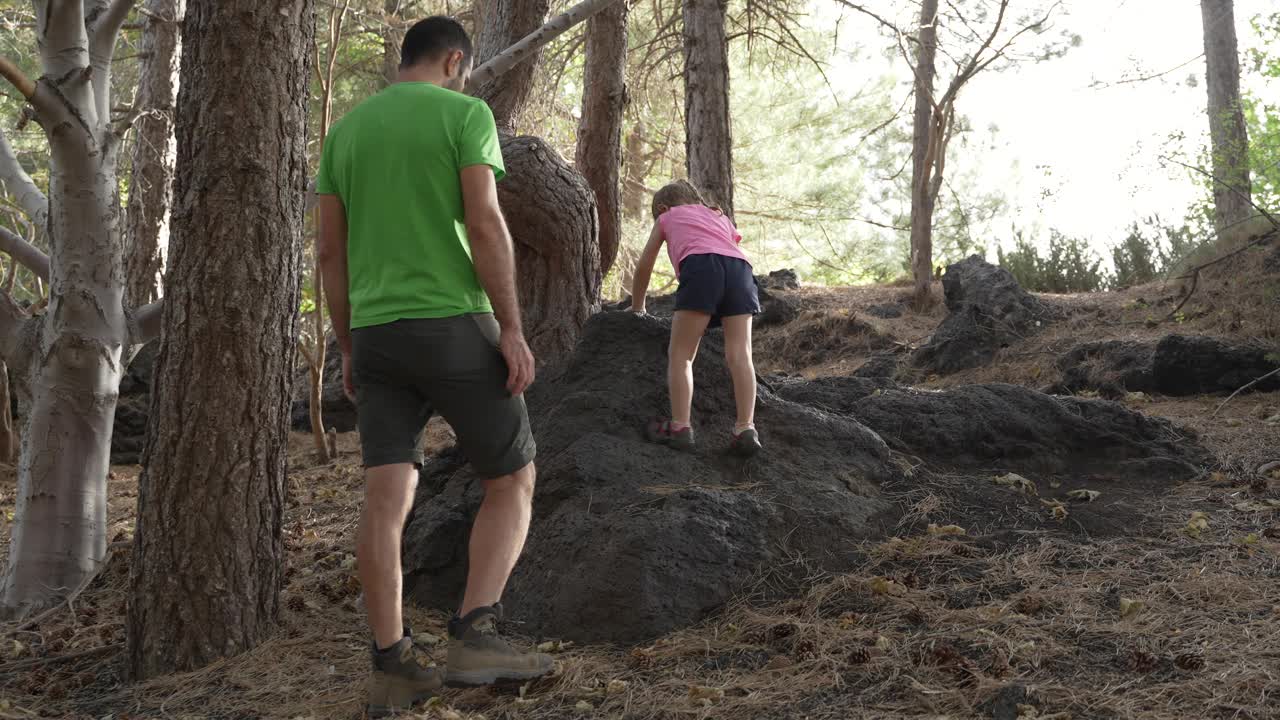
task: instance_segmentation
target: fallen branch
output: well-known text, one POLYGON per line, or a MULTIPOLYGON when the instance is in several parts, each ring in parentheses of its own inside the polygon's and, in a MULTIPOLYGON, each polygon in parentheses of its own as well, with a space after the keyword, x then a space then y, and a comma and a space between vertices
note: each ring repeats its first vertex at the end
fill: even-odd
POLYGON ((1196 269, 1192 276, 1192 283, 1191 287, 1178 305, 1165 317, 1163 321, 1167 321, 1174 318, 1189 301, 1198 287, 1200 276, 1200 269, 1196 269))
POLYGON ((11 663, 0 666, 0 673, 5 673, 43 665, 59 663, 115 652, 124 649, 123 643, 114 644, 101 646, 74 653, 11 663))
POLYGON ((529 56, 574 26, 590 18, 619 0, 586 0, 547 22, 541 27, 481 65, 473 71, 466 89, 470 93, 509 71, 529 56))
POLYGON ((1196 167, 1167 156, 1162 156, 1162 159, 1176 164, 1199 173, 1216 183, 1221 185, 1244 199, 1276 228, 1280 230, 1280 222, 1266 210, 1254 202, 1250 193, 1243 191, 1200 167, 1196 167))
POLYGON ((1234 392, 1225 400, 1220 404, 1211 416, 1211 419, 1215 418, 1226 405, 1239 394, 1260 383, 1274 376, 1280 374, 1280 367, 1252 381, 1234 392))

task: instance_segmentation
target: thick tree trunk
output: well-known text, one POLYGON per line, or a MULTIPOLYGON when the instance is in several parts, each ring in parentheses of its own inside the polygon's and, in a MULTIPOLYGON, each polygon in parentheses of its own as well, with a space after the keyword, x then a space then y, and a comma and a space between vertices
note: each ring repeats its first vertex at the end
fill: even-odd
POLYGON ((176 144, 173 127, 181 52, 181 23, 185 8, 185 0, 148 0, 145 7, 147 20, 142 39, 142 63, 137 103, 142 113, 135 124, 132 174, 126 218, 128 252, 126 260, 126 300, 133 305, 147 304, 161 295, 161 281, 168 245, 176 144))
POLYGON ((733 217, 733 185, 732 140, 729 101, 730 82, 725 25, 726 0, 685 0, 683 8, 684 31, 686 164, 689 180, 703 192, 709 201, 719 206, 727 216, 733 217))
POLYGON ((595 194, 600 231, 599 236, 601 274, 607 274, 614 263, 622 234, 621 188, 619 175, 622 156, 621 137, 624 110, 627 102, 625 75, 627 48, 627 6, 625 2, 616 2, 588 21, 587 32, 582 110, 578 133, 575 164, 595 194))
POLYGON ((282 523, 290 390, 296 347, 306 177, 305 116, 313 25, 312 0, 191 0, 188 6, 177 127, 180 166, 173 223, 175 240, 166 282, 164 339, 156 364, 149 442, 141 478, 127 627, 129 668, 135 678, 192 669, 255 646, 275 627, 283 564, 282 523))
MULTIPOLYGON (((122 370, 121 355, 129 336, 123 304, 124 272, 116 199, 116 163, 119 148, 107 118, 110 57, 121 14, 108 15, 101 31, 88 32, 80 3, 36 4, 43 80, 24 90, 49 134, 51 155, 47 229, 51 248, 49 305, 44 315, 28 320, 5 313, 21 326, 5 330, 4 352, 29 397, 18 470, 18 501, 3 592, 3 611, 20 616, 59 601, 83 588, 100 568, 106 553, 106 481, 112 424, 122 370), (94 68, 91 82, 84 82, 89 66, 94 68)), ((27 194, 38 201, 39 191, 29 187, 27 194)))
MULTIPOLYGON (((542 26, 550 7, 550 0, 485 0, 477 4, 479 30, 476 37, 475 50, 477 67, 500 54, 505 50, 542 26)), ((480 84, 471 90, 472 94, 485 100, 492 109, 499 131, 505 134, 515 134, 516 121, 527 103, 533 84, 534 74, 541 55, 541 47, 528 54, 521 62, 492 80, 480 84)))
POLYGON ((0 362, 0 462, 7 464, 12 463, 18 448, 18 436, 14 429, 12 407, 12 402, 8 369, 5 363, 0 362))
POLYGON ((593 193, 582 176, 570 168, 558 152, 536 137, 503 138, 502 150, 509 175, 498 185, 499 199, 514 238, 519 276, 519 292, 527 337, 539 364, 554 362, 575 348, 583 324, 600 308, 600 249, 596 240, 598 229, 593 193))
POLYGON ((931 301, 930 287, 933 279, 932 258, 932 224, 936 195, 931 175, 935 161, 934 154, 941 139, 935 136, 935 110, 933 92, 936 70, 938 0, 922 0, 915 77, 915 107, 913 123, 913 167, 911 193, 910 257, 914 283, 914 302, 917 307, 926 307, 931 301))
POLYGON ((1212 165, 1215 180, 1213 187, 1216 226, 1221 229, 1247 219, 1255 212, 1250 204, 1251 190, 1247 133, 1240 95, 1240 74, 1234 13, 1233 0, 1201 0, 1204 41, 1207 69, 1208 112, 1211 135, 1212 165))

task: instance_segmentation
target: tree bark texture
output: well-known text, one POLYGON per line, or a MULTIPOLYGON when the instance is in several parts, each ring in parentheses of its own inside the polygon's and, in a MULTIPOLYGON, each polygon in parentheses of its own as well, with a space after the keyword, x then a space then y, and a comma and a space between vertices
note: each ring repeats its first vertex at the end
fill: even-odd
POLYGON ((729 101, 730 82, 726 30, 726 0, 684 0, 683 11, 684 30, 686 163, 689 180, 702 191, 709 201, 719 206, 726 215, 733 217, 733 185, 732 140, 729 101))
POLYGON ((126 218, 126 239, 128 246, 126 299, 133 305, 145 304, 160 298, 161 280, 168 246, 170 213, 173 197, 173 181, 176 157, 176 142, 174 134, 174 112, 177 96, 181 50, 181 23, 185 8, 185 0, 148 0, 146 4, 146 23, 141 42, 142 63, 136 103, 142 114, 135 123, 132 174, 126 218))
POLYGON ((179 167, 173 223, 175 240, 166 279, 163 340, 157 360, 144 473, 141 477, 127 626, 129 667, 135 679, 192 669, 256 646, 276 625, 283 563, 282 522, 290 394, 296 350, 306 182, 305 117, 314 24, 312 0, 191 0, 188 5, 177 124, 179 167))
POLYGON ((627 103, 625 76, 627 49, 627 6, 625 2, 616 2, 588 21, 587 31, 582 112, 578 130, 575 165, 595 194, 600 229, 599 234, 601 273, 607 275, 616 258, 622 235, 622 205, 620 176, 623 114, 627 103))
POLYGON ((1201 0, 1204 41, 1207 70, 1208 111, 1211 139, 1212 169, 1216 180, 1213 184, 1216 226, 1221 229, 1248 219, 1254 212, 1250 202, 1251 190, 1247 132, 1240 95, 1240 72, 1234 14, 1233 0, 1201 0))
POLYGON ((582 326, 600 307, 600 249, 597 241, 598 223, 593 192, 581 175, 568 165, 556 150, 534 137, 503 138, 502 148, 508 175, 498 186, 499 199, 515 242, 518 287, 527 338, 540 365, 565 357, 576 346, 582 326))
POLYGON ((647 170, 644 149, 644 125, 642 121, 627 134, 622 165, 622 172, 624 176, 622 192, 623 216, 638 219, 645 217, 646 212, 645 178, 647 170))
MULTIPOLYGON (((477 21, 479 28, 475 43, 475 66, 479 67, 542 26, 550 7, 550 0, 484 0, 477 4, 477 21)), ((515 134, 516 122, 527 101, 533 85, 534 75, 542 51, 540 46, 528 53, 524 60, 490 80, 479 83, 471 90, 472 94, 485 100, 493 111, 499 132, 515 134)))
POLYGON ((49 137, 51 153, 48 199, 33 186, 23 188, 24 207, 36 217, 47 207, 50 270, 49 301, 45 313, 29 318, 4 294, 0 349, 31 408, 24 420, 18 472, 18 498, 2 601, 4 614, 22 616, 57 602, 83 589, 102 565, 106 550, 106 483, 113 418, 122 370, 121 355, 129 333, 123 304, 124 284, 123 250, 119 232, 116 175, 119 142, 110 125, 107 75, 121 14, 99 14, 88 25, 81 2, 35 3, 42 75, 27 97, 49 137))
POLYGON ((931 174, 935 161, 936 144, 943 139, 935 136, 935 107, 933 93, 936 70, 938 0, 922 0, 915 71, 915 105, 913 121, 913 167, 911 191, 910 255, 914 284, 914 303, 921 308, 930 302, 930 289, 933 278, 932 261, 932 223, 936 196, 931 174))

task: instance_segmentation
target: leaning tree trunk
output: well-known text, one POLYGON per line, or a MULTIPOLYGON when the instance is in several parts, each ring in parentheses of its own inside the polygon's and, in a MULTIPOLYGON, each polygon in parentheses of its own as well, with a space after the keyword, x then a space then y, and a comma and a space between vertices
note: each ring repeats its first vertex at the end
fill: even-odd
POLYGON ((498 186, 499 199, 515 242, 519 296, 528 340, 539 363, 551 362, 567 355, 576 346, 582 326, 600 307, 600 251, 596 240, 598 228, 593 192, 581 175, 574 171, 557 151, 536 137, 503 138, 502 149, 508 175, 498 186))
POLYGON ((126 299, 135 304, 144 304, 159 298, 161 291, 161 280, 168 246, 170 212, 173 196, 172 186, 176 159, 176 144, 173 127, 181 52, 181 23, 185 8, 185 0, 148 0, 145 7, 147 20, 142 39, 142 65, 136 103, 141 114, 136 122, 132 166, 132 174, 126 218, 128 251, 126 261, 126 299))
POLYGON ((683 8, 684 31, 686 164, 689 180, 702 191, 709 201, 719 206, 731 219, 734 213, 732 147, 729 99, 730 80, 725 26, 726 18, 725 0, 685 0, 683 8))
POLYGON ((1216 180, 1213 184, 1216 226, 1220 229, 1248 219, 1252 214, 1247 131, 1240 96, 1240 72, 1234 14, 1233 0, 1201 0, 1204 42, 1207 70, 1208 111, 1211 136, 1212 168, 1216 180))
POLYGON ((932 223, 936 196, 931 178, 936 146, 942 138, 934 137, 935 115, 933 92, 936 70, 938 0, 922 0, 915 77, 915 108, 913 122, 913 168, 911 192, 910 254, 914 283, 914 304, 921 309, 930 303, 930 290, 933 277, 932 262, 932 223))
MULTIPOLYGON (((477 4, 479 30, 477 34, 475 51, 477 67, 490 60, 542 26, 550 6, 549 0, 483 0, 477 4)), ((528 101, 533 85, 535 71, 541 56, 541 48, 537 48, 527 55, 520 63, 491 81, 483 83, 472 90, 472 94, 485 100, 492 110, 500 133, 514 134, 516 120, 528 101)))
POLYGON ((3 593, 3 612, 20 616, 59 601, 83 588, 99 570, 106 553, 106 483, 113 418, 121 374, 121 353, 130 336, 124 304, 124 271, 116 199, 116 165, 120 141, 110 124, 111 55, 126 6, 117 2, 104 14, 100 2, 88 23, 81 2, 36 2, 35 7, 43 77, 33 84, 6 62, 2 72, 30 102, 49 137, 51 151, 49 197, 44 209, 34 186, 26 189, 26 197, 37 199, 27 210, 48 216, 50 295, 45 314, 28 318, 6 293, 0 311, 0 349, 28 399, 18 471, 18 499, 3 593))
POLYGON ((616 2, 589 20, 587 28, 583 98, 576 150, 575 165, 594 192, 599 220, 600 269, 602 274, 608 273, 616 258, 622 234, 622 215, 620 178, 622 122, 627 100, 625 73, 627 50, 627 3, 616 2))
POLYGON ((305 127, 308 69, 313 29, 312 0, 190 0, 177 123, 180 175, 177 180, 173 251, 166 279, 164 338, 156 364, 149 442, 139 485, 139 505, 127 624, 129 669, 136 678, 192 669, 258 645, 275 627, 283 568, 282 521, 291 382, 296 346, 306 179, 305 127))

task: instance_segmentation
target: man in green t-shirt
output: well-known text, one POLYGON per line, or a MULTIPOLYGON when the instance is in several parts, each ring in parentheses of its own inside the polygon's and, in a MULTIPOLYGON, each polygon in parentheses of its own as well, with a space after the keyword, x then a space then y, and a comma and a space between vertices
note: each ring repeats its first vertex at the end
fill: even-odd
POLYGON ((554 662, 547 655, 518 652, 496 633, 501 595, 527 536, 535 478, 534 447, 522 394, 534 377, 534 362, 523 335, 516 294, 512 243, 498 205, 495 183, 505 174, 493 114, 483 101, 461 94, 472 69, 472 44, 462 27, 452 19, 434 16, 411 27, 404 40, 399 82, 357 106, 332 128, 325 142, 317 184, 320 206, 319 259, 335 331, 342 352, 344 381, 356 401, 367 490, 357 544, 358 567, 374 641, 369 714, 382 715, 430 697, 443 683, 466 686, 525 681, 551 672, 554 662), (414 497, 425 424, 438 411, 452 426, 462 450, 483 480, 485 495, 472 530, 466 590, 459 613, 451 622, 446 678, 418 653, 402 621, 400 548, 403 526, 414 497))

